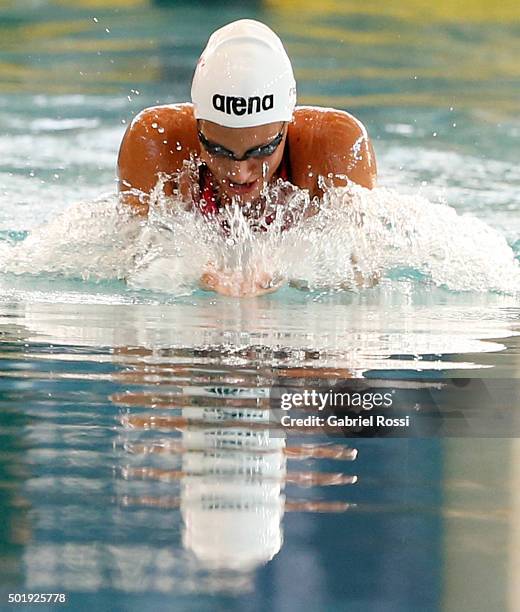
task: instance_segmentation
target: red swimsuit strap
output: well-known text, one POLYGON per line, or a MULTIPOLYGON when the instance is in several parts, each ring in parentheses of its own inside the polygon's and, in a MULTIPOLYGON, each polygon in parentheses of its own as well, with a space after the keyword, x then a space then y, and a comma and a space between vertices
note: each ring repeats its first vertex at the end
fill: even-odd
POLYGON ((212 176, 207 165, 203 163, 200 167, 199 176, 199 198, 197 203, 196 201, 197 206, 204 216, 208 217, 217 214, 219 206, 217 194, 212 178, 212 176))

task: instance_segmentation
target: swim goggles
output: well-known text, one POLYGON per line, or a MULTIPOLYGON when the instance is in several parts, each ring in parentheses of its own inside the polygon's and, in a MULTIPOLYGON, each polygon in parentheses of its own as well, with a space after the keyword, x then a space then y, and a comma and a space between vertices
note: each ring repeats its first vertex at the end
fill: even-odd
POLYGON ((243 161, 250 158, 261 158, 270 156, 275 152, 283 139, 284 135, 284 127, 282 130, 273 140, 266 144, 252 148, 246 151, 243 156, 237 157, 235 153, 220 145, 209 141, 199 129, 198 132, 198 137, 201 144, 210 155, 218 157, 223 157, 237 161, 243 161))

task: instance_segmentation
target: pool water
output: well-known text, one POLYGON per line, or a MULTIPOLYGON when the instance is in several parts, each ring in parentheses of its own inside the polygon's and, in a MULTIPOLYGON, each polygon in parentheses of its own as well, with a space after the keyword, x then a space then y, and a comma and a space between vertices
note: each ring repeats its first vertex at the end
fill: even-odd
MULTIPOLYGON (((479 435, 331 436, 322 431, 280 427, 265 420, 265 399, 279 386, 328 388, 350 379, 375 381, 402 394, 418 392, 417 412, 423 414, 423 391, 449 381, 502 381, 515 388, 519 367, 519 203, 518 37, 520 10, 513 2, 489 7, 475 0, 432 6, 410 1, 403 4, 256 2, 249 5, 165 2, 21 2, 0 3, 0 525, 0 609, 9 609, 8 593, 66 593, 70 609, 125 610, 457 610, 518 610, 519 531, 517 397, 507 401, 512 427, 479 435), (345 108, 363 120, 375 144, 380 186, 373 195, 357 190, 336 192, 318 222, 293 235, 249 240, 248 247, 296 281, 263 298, 237 300, 197 290, 195 280, 207 253, 243 263, 245 253, 195 239, 194 218, 173 221, 158 214, 147 225, 123 217, 114 199, 116 150, 127 125, 143 106, 188 100, 192 69, 210 31, 240 16, 262 19, 281 35, 294 62, 301 103, 345 108), (361 272, 382 277, 374 288, 338 290, 342 275, 351 278, 351 252, 363 254, 361 272), (364 214, 364 225, 352 228, 352 211, 364 214)), ((440 400, 437 413, 447 419, 450 406, 440 400)), ((483 395, 478 410, 494 405, 483 395)))

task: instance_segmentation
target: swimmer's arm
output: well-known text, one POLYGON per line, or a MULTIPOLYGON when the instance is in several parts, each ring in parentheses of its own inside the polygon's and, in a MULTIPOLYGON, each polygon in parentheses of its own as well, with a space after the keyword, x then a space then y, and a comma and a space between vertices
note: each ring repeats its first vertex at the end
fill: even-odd
MULTIPOLYGON (((118 157, 118 183, 121 202, 133 207, 139 214, 147 215, 150 196, 156 185, 161 174, 169 176, 179 172, 183 166, 184 162, 197 147, 195 124, 191 105, 175 105, 167 107, 155 107, 142 111, 133 121, 124 135, 118 157)), ((164 193, 170 196, 174 188, 173 181, 167 181, 164 186, 164 193)))
POLYGON ((157 182, 159 173, 166 169, 162 152, 159 146, 151 125, 155 118, 153 113, 145 110, 136 117, 128 128, 124 136, 120 147, 118 159, 118 186, 121 202, 130 206, 140 214, 146 215, 148 211, 149 196, 157 182))
MULTIPOLYGON (((335 111, 327 114, 321 134, 325 136, 322 150, 326 152, 323 158, 323 166, 319 172, 326 180, 331 179, 333 187, 344 186, 351 181, 370 190, 376 186, 377 170, 374 150, 366 129, 361 122, 346 112, 335 111)), ((322 191, 317 185, 317 195, 321 195, 322 191)))
POLYGON ((320 109, 313 107, 300 107, 295 113, 295 122, 290 132, 291 162, 295 184, 310 191, 311 197, 323 195, 320 177, 333 186, 344 186, 350 181, 369 189, 376 186, 377 168, 373 146, 364 125, 349 113, 334 109, 320 109))

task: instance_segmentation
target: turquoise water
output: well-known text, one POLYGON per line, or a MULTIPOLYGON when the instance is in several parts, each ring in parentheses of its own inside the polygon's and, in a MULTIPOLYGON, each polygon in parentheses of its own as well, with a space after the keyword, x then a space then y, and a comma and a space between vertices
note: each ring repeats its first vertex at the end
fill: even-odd
POLYGON ((71 610, 237 609, 395 611, 518 609, 518 444, 515 438, 336 438, 289 429, 283 438, 267 423, 236 422, 220 428, 207 419, 228 417, 239 409, 254 409, 273 385, 334 385, 351 377, 381 379, 399 389, 452 378, 517 379, 519 366, 517 268, 520 239, 518 147, 518 8, 512 4, 490 7, 478 2, 400 5, 330 2, 317 9, 309 3, 194 4, 139 1, 127 2, 6 2, 0 3, 0 538, 0 609, 8 609, 7 593, 66 592, 71 610), (348 214, 323 218, 322 234, 312 227, 291 240, 252 244, 257 253, 269 253, 274 265, 296 254, 289 272, 309 291, 287 286, 263 299, 235 300, 195 290, 194 276, 203 252, 188 218, 172 226, 184 257, 172 260, 170 233, 121 221, 114 201, 116 152, 128 121, 144 106, 188 100, 191 71, 210 31, 240 16, 261 18, 281 35, 294 62, 301 103, 345 108, 363 120, 374 141, 380 176, 376 195, 340 193, 333 197, 365 215, 365 227, 351 229, 348 214), (331 291, 326 279, 351 272, 349 248, 364 255, 364 273, 381 272, 381 281, 373 289, 331 291))

